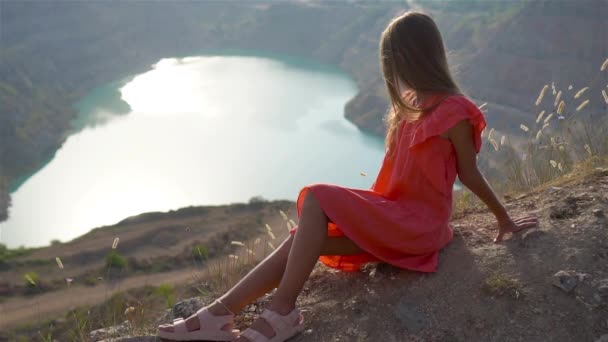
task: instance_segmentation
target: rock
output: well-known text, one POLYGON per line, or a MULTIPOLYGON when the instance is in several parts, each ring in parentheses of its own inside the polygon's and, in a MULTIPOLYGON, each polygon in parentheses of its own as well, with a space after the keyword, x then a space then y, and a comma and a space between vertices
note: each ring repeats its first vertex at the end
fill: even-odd
POLYGON ((156 325, 171 323, 174 318, 182 317, 183 318, 189 317, 202 307, 207 305, 202 299, 198 297, 186 299, 175 304, 172 309, 166 309, 157 321, 156 320, 156 325))
POLYGON ((423 314, 418 310, 414 304, 401 299, 397 304, 394 310, 397 317, 403 324, 407 328, 408 332, 414 334, 418 332, 423 329, 426 324, 426 320, 423 314))
POLYGON ((176 303, 173 307, 173 314, 175 318, 181 317, 185 318, 190 316, 196 312, 200 308, 207 305, 207 304, 203 302, 201 298, 197 297, 193 297, 176 303))
POLYGON ((131 325, 129 321, 125 321, 120 324, 106 328, 98 329, 90 332, 90 340, 93 342, 101 341, 124 336, 128 336, 131 331, 131 325))
POLYGON ((568 293, 572 291, 578 285, 579 279, 578 274, 570 271, 565 271, 561 270, 553 275, 553 285, 559 288, 568 293))
POLYGON ((604 217, 604 213, 602 209, 593 209, 593 211, 592 211, 594 215, 594 216, 599 217, 604 217))
POLYGON ((565 219, 574 217, 579 214, 578 210, 577 199, 571 196, 568 196, 561 202, 551 207, 550 208, 550 215, 549 215, 551 219, 565 219))

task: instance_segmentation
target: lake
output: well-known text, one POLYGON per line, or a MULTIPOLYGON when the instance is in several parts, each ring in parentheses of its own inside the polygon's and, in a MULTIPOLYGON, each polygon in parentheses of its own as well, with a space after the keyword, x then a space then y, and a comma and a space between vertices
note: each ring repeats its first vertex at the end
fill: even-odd
POLYGON ((74 131, 49 162, 13 191, 9 220, 0 224, 2 242, 10 247, 47 245, 52 240, 68 241, 96 227, 113 224, 127 217, 145 212, 170 210, 192 205, 214 205, 248 201, 255 195, 269 200, 284 199, 295 201, 301 186, 312 183, 331 183, 369 190, 379 170, 384 154, 383 139, 360 131, 343 117, 345 103, 357 93, 357 86, 347 74, 336 68, 288 56, 238 55, 217 54, 161 59, 148 71, 99 86, 75 104, 81 115, 73 122, 74 131))

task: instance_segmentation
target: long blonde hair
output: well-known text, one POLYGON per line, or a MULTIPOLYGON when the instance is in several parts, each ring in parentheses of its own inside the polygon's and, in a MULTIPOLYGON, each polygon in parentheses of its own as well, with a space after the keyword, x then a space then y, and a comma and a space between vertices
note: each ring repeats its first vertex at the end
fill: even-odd
POLYGON ((451 75, 442 38, 438 28, 432 18, 425 14, 414 11, 408 11, 392 19, 381 35, 379 50, 380 63, 384 80, 390 99, 390 108, 383 119, 388 128, 385 143, 388 152, 392 152, 395 133, 402 119, 410 121, 417 121, 426 112, 436 107, 443 99, 436 102, 430 106, 424 108, 413 105, 412 100, 419 91, 431 93, 443 93, 447 95, 462 93, 451 75), (399 86, 399 80, 412 91, 404 97, 399 86))

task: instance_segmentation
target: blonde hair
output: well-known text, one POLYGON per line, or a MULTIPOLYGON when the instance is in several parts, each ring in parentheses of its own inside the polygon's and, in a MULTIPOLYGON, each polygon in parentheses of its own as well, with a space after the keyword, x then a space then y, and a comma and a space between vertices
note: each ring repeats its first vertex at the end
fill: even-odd
POLYGON ((379 50, 380 63, 383 76, 390 99, 390 108, 383 119, 388 128, 385 142, 387 150, 390 154, 394 150, 393 146, 395 133, 402 119, 410 121, 415 121, 422 117, 424 113, 435 108, 444 98, 425 108, 414 106, 412 101, 417 92, 442 93, 449 95, 462 93, 451 75, 442 38, 438 28, 432 18, 425 14, 414 11, 408 11, 392 19, 381 35, 379 50), (412 91, 404 96, 399 88, 399 80, 412 91))

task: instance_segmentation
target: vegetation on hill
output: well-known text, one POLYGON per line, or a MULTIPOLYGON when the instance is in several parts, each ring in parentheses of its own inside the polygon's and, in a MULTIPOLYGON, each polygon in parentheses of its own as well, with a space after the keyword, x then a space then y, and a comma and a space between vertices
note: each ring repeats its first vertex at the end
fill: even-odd
POLYGON ((191 266, 193 261, 202 264, 232 251, 236 247, 228 245, 229 241, 246 239, 266 229, 265 222, 273 224, 271 219, 281 210, 286 210, 292 202, 286 201, 271 201, 261 200, 254 197, 249 203, 236 203, 218 206, 189 207, 167 212, 147 213, 128 218, 114 225, 97 228, 84 235, 65 243, 57 242, 47 247, 10 249, 0 243, 0 285, 6 286, 0 292, 0 300, 11 298, 33 293, 30 288, 23 283, 22 276, 28 272, 34 272, 40 276, 38 282, 39 288, 36 293, 40 294, 64 289, 66 276, 74 281, 72 285, 93 287, 100 284, 100 280, 106 277, 109 268, 113 269, 115 278, 125 279, 131 277, 186 269, 191 266), (57 270, 55 257, 60 257, 64 265, 70 265, 69 270, 57 270), (115 242, 120 248, 108 250, 115 242))

